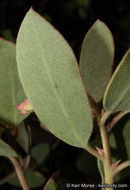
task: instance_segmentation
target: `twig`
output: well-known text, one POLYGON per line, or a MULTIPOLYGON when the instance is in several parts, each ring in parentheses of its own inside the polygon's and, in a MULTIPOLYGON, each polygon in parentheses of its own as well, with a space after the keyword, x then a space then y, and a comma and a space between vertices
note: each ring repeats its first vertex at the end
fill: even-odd
POLYGON ((116 115, 113 119, 109 125, 107 129, 108 131, 109 132, 110 132, 116 123, 126 114, 130 112, 130 110, 125 110, 127 111, 123 111, 116 115))
POLYGON ((91 154, 97 158, 101 160, 103 160, 103 156, 100 155, 89 143, 87 143, 86 148, 87 151, 91 154))
POLYGON ((117 167, 116 168, 113 172, 113 174, 114 176, 120 172, 122 170, 128 167, 129 165, 130 167, 130 161, 126 161, 124 162, 117 167))
POLYGON ((20 182, 23 189, 24 190, 29 190, 29 188, 24 177, 22 170, 16 158, 11 157, 10 160, 11 160, 13 164, 17 174, 20 182))
POLYGON ((0 180, 0 185, 2 185, 11 179, 16 176, 16 171, 13 171, 13 172, 9 174, 9 175, 4 178, 0 180))

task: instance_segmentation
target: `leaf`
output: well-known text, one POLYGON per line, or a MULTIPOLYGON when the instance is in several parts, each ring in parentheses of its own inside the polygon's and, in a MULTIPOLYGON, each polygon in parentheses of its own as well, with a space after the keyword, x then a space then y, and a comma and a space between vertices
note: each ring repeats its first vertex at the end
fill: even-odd
MULTIPOLYGON (((109 139, 111 148, 112 156, 112 161, 113 163, 117 161, 118 160, 125 161, 130 160, 130 132, 129 134, 130 128, 130 114, 128 114, 124 117, 115 125, 110 134, 110 138, 109 139)), ((122 179, 127 176, 130 172, 130 167, 127 168, 123 170, 117 175, 115 180, 118 181, 122 179)))
POLYGON ((17 68, 16 59, 15 45, 6 41, 2 39, 0 39, 0 121, 5 124, 10 125, 17 125, 28 115, 20 115, 18 111, 16 110, 15 106, 23 101, 26 97, 25 95, 19 79, 17 68))
POLYGON ((105 90, 110 78, 114 55, 114 46, 113 37, 109 29, 102 21, 98 20, 97 20, 87 33, 84 39, 81 50, 80 61, 80 69, 88 94, 97 102, 99 102, 103 97, 105 90))
POLYGON ((50 178, 45 185, 43 189, 44 190, 56 190, 56 186, 55 181, 51 178, 50 178))
POLYGON ((92 178, 96 178, 97 179, 99 175, 98 176, 98 171, 97 167, 96 158, 95 158, 89 153, 85 151, 83 151, 79 156, 76 162, 76 166, 79 171, 86 175, 88 175, 92 177, 92 178), (89 166, 91 165, 92 167, 89 166))
POLYGON ((41 122, 44 123, 53 134, 64 141, 74 146, 79 147, 85 148, 88 140, 90 136, 92 129, 92 121, 90 109, 88 103, 87 97, 85 91, 79 72, 75 57, 71 49, 63 37, 59 34, 57 30, 51 26, 48 22, 37 14, 31 9, 30 9, 23 21, 18 35, 17 44, 17 60, 19 73, 23 86, 28 97, 31 103, 33 108, 41 122))
POLYGON ((104 169, 103 164, 101 160, 97 159, 97 164, 99 172, 100 172, 101 178, 102 183, 100 184, 104 184, 105 180, 104 169))
POLYGON ((12 34, 10 30, 7 29, 3 31, 3 37, 7 40, 13 42, 16 40, 14 39, 12 34))
MULTIPOLYGON (((36 188, 42 186, 45 182, 46 179, 45 178, 42 174, 36 171, 30 170, 28 170, 25 175, 25 178, 27 183, 30 189, 31 188, 36 188)), ((14 186, 21 187, 21 185, 17 176, 8 181, 8 183, 14 186)))
POLYGON ((130 108, 130 49, 129 49, 124 56, 122 60, 115 71, 109 83, 105 92, 103 103, 104 109, 108 112, 113 113, 111 112, 116 112, 125 110, 129 110, 130 108))
POLYGON ((0 140, 0 156, 9 157, 7 158, 13 157, 17 157, 17 153, 13 150, 11 146, 6 143, 1 139, 0 140))
POLYGON ((28 153, 29 149, 29 137, 28 132, 24 123, 23 121, 19 126, 18 130, 18 134, 16 139, 17 143, 21 146, 26 153, 28 153))
POLYGON ((41 164, 43 161, 44 163, 44 161, 47 157, 49 153, 50 149, 50 147, 48 143, 40 143, 36 145, 32 148, 31 152, 33 160, 34 158, 38 164, 41 164))

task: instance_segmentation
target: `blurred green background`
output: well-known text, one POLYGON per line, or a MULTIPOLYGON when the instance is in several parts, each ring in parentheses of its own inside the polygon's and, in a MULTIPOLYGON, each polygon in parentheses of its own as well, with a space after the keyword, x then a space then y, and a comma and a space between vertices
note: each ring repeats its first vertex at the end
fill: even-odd
MULTIPOLYGON (((104 21, 108 26, 112 32, 114 37, 115 43, 115 58, 114 67, 118 64, 124 54, 130 45, 130 11, 129 0, 60 0, 0 0, 0 36, 4 38, 15 42, 20 25, 26 13, 31 6, 39 13, 51 22, 62 34, 67 40, 73 49, 78 60, 83 39, 86 33, 93 23, 98 19, 104 21)), ((84 182, 91 184, 96 183, 100 181, 100 177, 97 170, 95 158, 91 157, 91 156, 80 149, 72 147, 60 141, 52 135, 40 128, 39 124, 34 113, 28 118, 26 119, 26 123, 31 126, 32 134, 32 147, 41 142, 49 144, 50 148, 43 163, 39 167, 35 162, 31 161, 31 167, 33 167, 45 175, 46 179, 48 179, 53 175, 54 175, 58 184, 58 190, 66 189, 65 182, 73 182, 77 183, 84 182)), ((1 157, 0 160, 1 165, 0 166, 0 178, 4 177, 8 173, 12 170, 12 167, 7 160, 1 157)), ((5 189, 15 190, 19 188, 5 184, 6 185, 0 186, 0 190, 5 189)), ((122 183, 128 183, 130 176, 122 181, 122 183)), ((26 154, 19 148, 23 155, 26 154)), ((41 187, 38 189, 42 189, 41 187)), ((98 49, 98 43, 97 46, 98 49)))

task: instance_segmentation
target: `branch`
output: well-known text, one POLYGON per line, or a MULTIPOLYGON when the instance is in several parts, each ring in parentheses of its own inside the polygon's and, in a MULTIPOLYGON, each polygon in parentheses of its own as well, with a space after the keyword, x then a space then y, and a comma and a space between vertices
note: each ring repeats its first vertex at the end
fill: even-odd
POLYGON ((114 176, 120 172, 122 170, 128 167, 129 165, 130 167, 130 161, 126 161, 124 162, 117 167, 116 168, 113 172, 113 174, 114 176))
POLYGON ((114 117, 110 124, 109 124, 107 129, 108 131, 109 132, 110 132, 116 123, 126 114, 130 112, 130 110, 125 110, 127 111, 122 111, 114 117))

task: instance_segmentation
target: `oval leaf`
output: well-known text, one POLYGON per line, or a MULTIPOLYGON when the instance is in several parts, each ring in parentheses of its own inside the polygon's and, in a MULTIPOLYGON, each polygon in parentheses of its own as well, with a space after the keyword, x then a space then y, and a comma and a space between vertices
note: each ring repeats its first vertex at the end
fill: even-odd
POLYGON ((96 158, 92 155, 86 151, 83 151, 79 156, 76 162, 76 166, 79 171, 84 174, 87 175, 91 176, 94 180, 94 178, 98 179, 99 175, 97 167, 96 158), (90 165, 92 166, 94 167, 90 167, 90 165))
POLYGON ((1 139, 0 140, 0 156, 9 157, 7 158, 13 157, 17 157, 17 155, 15 151, 13 150, 11 146, 10 146, 1 139))
POLYGON ((110 78, 114 55, 114 46, 113 37, 110 31, 106 25, 102 22, 99 20, 97 20, 87 33, 84 39, 81 50, 80 61, 80 69, 86 88, 89 95, 97 102, 99 102, 103 97, 105 90, 106 87, 110 78))
POLYGON ((23 101, 26 97, 23 90, 22 86, 20 82, 17 69, 16 58, 16 51, 15 46, 13 43, 9 43, 9 42, 2 39, 0 39, 0 122, 1 122, 8 125, 17 125, 28 115, 20 115, 18 111, 16 110, 15 106, 23 101))
POLYGON ((45 124, 51 132, 55 134, 59 138, 68 143, 74 146, 81 147, 85 148, 88 140, 90 136, 92 129, 92 121, 91 114, 88 102, 83 84, 81 80, 78 68, 75 57, 71 49, 67 43, 61 35, 44 19, 37 14, 31 9, 30 9, 25 18, 22 24, 18 35, 17 44, 17 60, 20 77, 24 88, 27 95, 33 107, 41 122, 45 124))
MULTIPOLYGON (((28 170, 25 175, 25 178, 27 183, 30 188, 36 188, 42 186, 45 182, 46 179, 45 178, 42 174, 36 171, 30 170, 28 170)), ((8 181, 8 183, 14 186, 21 187, 21 185, 17 176, 8 181)))
POLYGON ((31 153, 33 159, 35 159, 38 164, 41 164, 43 161, 44 163, 44 161, 47 157, 49 155, 50 147, 48 143, 40 143, 36 145, 32 148, 31 153))
POLYGON ((104 96, 103 105, 105 110, 110 113, 119 111, 128 110, 130 109, 130 49, 129 49, 118 66, 113 75, 109 83, 104 96))

